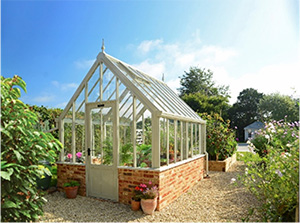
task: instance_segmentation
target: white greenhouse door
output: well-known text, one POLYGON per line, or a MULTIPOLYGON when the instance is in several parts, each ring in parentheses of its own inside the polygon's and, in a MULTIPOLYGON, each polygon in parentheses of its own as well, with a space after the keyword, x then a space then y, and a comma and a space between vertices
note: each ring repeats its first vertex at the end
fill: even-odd
POLYGON ((117 166, 118 164, 116 143, 114 143, 114 139, 116 139, 116 129, 117 127, 115 123, 115 101, 106 101, 108 102, 94 103, 87 103, 86 106, 86 136, 87 140, 86 155, 86 178, 87 196, 90 196, 118 201, 118 177, 117 166))

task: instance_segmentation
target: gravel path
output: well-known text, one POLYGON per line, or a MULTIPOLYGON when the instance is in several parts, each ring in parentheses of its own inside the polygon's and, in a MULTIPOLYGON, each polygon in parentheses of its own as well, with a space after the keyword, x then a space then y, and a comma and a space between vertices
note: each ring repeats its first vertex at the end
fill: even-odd
MULTIPOLYGON (((210 179, 204 179, 200 181, 192 188, 167 207, 160 211, 156 211, 153 215, 146 215, 139 211, 135 212, 131 210, 131 206, 107 201, 100 201, 97 199, 79 196, 75 199, 66 199, 63 193, 57 192, 46 196, 48 202, 44 207, 45 214, 42 221, 47 222, 122 222, 239 222, 247 215, 249 207, 253 207, 257 203, 256 199, 241 186, 235 186, 230 183, 232 178, 236 178, 237 174, 241 173, 244 167, 242 162, 238 161, 227 173, 221 172, 210 172, 210 179)), ((259 221, 258 216, 253 216, 249 221, 259 221)))

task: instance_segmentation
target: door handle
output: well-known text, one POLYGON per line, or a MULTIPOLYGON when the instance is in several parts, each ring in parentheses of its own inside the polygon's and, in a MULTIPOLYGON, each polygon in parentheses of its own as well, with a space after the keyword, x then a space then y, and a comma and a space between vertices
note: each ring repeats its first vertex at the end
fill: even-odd
POLYGON ((89 157, 91 152, 91 151, 95 151, 96 150, 91 150, 89 147, 87 151, 89 157))

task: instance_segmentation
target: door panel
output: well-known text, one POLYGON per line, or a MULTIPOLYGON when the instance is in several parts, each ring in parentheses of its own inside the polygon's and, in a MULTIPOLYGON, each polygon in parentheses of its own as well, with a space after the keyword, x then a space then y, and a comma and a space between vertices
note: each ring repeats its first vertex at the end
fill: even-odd
POLYGON ((114 127, 113 117, 115 114, 115 101, 108 101, 110 102, 92 103, 86 103, 87 115, 87 155, 86 159, 87 161, 87 195, 102 198, 118 201, 118 188, 117 165, 115 156, 117 148, 114 142, 115 135, 114 127))

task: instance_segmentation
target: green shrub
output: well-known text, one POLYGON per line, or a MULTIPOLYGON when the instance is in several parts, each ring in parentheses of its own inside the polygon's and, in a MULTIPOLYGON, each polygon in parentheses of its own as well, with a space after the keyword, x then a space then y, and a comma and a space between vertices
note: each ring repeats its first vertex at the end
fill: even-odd
MULTIPOLYGON (((244 160, 247 166, 246 170, 244 175, 240 176, 240 180, 257 198, 262 205, 256 210, 261 213, 262 221, 273 221, 277 222, 282 221, 295 221, 295 209, 297 205, 297 195, 299 187, 299 123, 287 123, 282 121, 276 122, 274 121, 268 124, 267 124, 265 129, 261 131, 260 136, 267 139, 267 144, 262 144, 267 152, 260 156, 247 156, 244 160)), ((255 151, 261 151, 261 148, 254 148, 255 151)))
POLYGON ((34 128, 38 120, 37 115, 28 108, 19 98, 21 95, 20 86, 26 93, 26 84, 20 77, 16 76, 12 78, 5 78, 1 76, 1 158, 1 221, 16 221, 21 222, 37 220, 43 213, 42 206, 45 200, 37 189, 36 179, 41 178, 44 174, 51 175, 49 168, 44 168, 38 169, 39 161, 46 160, 53 163, 61 146, 60 142, 54 138, 51 134, 37 131, 34 128))
POLYGON ((206 120, 207 121, 206 130, 207 134, 206 143, 206 148, 211 160, 223 160, 233 155, 234 152, 236 151, 237 143, 235 139, 235 132, 231 129, 230 128, 230 120, 224 121, 220 115, 216 114, 211 115, 205 114, 200 114, 202 118, 206 120))

